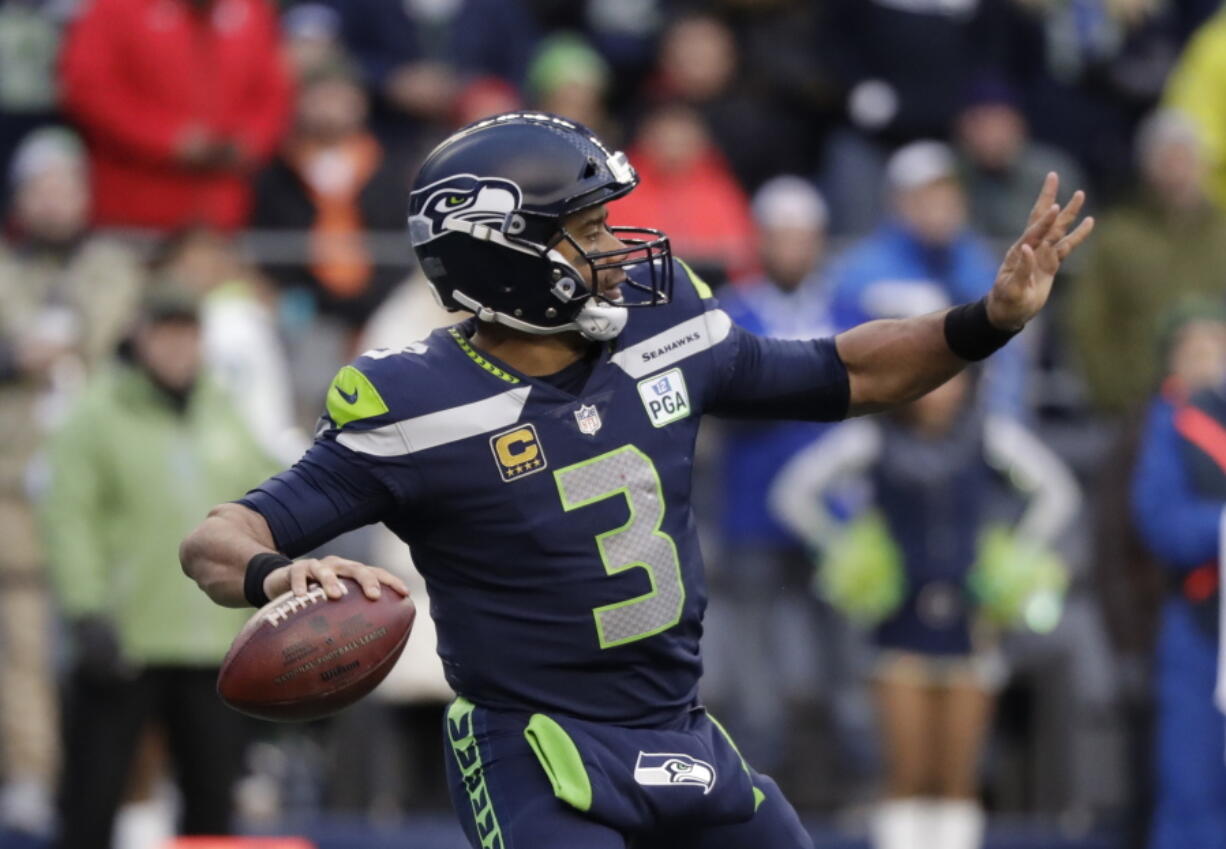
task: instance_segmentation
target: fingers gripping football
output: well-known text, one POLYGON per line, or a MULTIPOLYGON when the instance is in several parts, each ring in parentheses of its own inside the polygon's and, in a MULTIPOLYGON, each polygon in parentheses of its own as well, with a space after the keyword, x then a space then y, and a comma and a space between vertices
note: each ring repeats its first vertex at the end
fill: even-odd
POLYGON ((290 589, 297 596, 305 596, 313 583, 321 586, 329 599, 339 599, 348 591, 339 579, 343 577, 350 577, 360 586, 367 597, 372 600, 380 597, 384 585, 403 596, 409 596, 408 588, 401 579, 387 570, 333 555, 317 559, 301 559, 271 572, 265 580, 264 589, 269 598, 275 598, 290 589))

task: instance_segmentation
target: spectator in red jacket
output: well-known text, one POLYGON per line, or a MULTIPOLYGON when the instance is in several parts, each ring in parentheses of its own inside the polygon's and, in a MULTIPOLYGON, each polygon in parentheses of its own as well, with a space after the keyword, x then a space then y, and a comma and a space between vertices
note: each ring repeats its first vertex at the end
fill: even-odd
POLYGON ((638 189, 611 205, 612 224, 646 219, 668 234, 673 246, 713 286, 744 276, 755 269, 754 229, 746 193, 713 143, 707 125, 692 107, 679 103, 661 105, 646 116, 627 154, 642 179, 638 189))
POLYGON ((246 177, 276 147, 288 117, 290 85, 281 50, 275 11, 265 0, 90 0, 69 32, 62 61, 65 106, 86 134, 90 150, 97 225, 166 230, 200 224, 229 230, 244 224, 250 203, 246 177))

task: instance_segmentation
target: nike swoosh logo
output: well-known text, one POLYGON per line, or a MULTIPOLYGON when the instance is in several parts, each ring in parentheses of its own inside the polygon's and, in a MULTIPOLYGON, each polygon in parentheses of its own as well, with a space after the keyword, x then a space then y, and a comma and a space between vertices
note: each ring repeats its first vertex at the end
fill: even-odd
POLYGON ((338 384, 335 388, 338 394, 349 404, 356 404, 359 396, 359 390, 355 386, 355 390, 351 394, 345 392, 338 384))

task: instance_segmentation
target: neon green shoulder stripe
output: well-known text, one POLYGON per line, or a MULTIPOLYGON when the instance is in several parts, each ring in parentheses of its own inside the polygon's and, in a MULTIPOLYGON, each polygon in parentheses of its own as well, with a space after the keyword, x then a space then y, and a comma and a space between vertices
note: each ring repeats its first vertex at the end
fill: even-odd
POLYGON ((685 261, 678 259, 678 261, 685 270, 690 281, 701 299, 709 299, 713 297, 713 292, 711 288, 685 261))
POLYGON ((369 378, 354 366, 349 365, 342 368, 335 377, 327 393, 326 406, 329 415, 338 427, 343 427, 350 422, 375 417, 388 412, 389 408, 369 378))

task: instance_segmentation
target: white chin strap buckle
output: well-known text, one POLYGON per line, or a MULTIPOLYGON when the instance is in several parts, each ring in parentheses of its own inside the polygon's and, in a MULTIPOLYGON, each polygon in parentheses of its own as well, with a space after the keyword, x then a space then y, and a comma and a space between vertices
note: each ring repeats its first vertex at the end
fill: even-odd
POLYGON ((599 301, 589 297, 573 321, 582 336, 592 341, 607 341, 615 338, 623 331, 628 319, 628 312, 626 308, 599 301))

